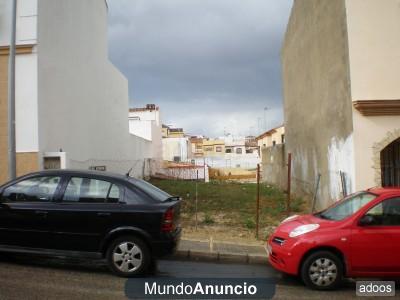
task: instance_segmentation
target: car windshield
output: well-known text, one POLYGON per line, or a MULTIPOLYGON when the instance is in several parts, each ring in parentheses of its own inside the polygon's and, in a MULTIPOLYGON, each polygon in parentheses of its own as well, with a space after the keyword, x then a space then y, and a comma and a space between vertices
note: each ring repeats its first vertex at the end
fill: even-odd
POLYGON ((164 191, 147 182, 143 180, 137 179, 131 179, 131 182, 140 189, 149 195, 156 200, 163 202, 171 198, 172 196, 164 191))
POLYGON ((325 219, 332 220, 338 220, 336 221, 342 220, 350 216, 356 212, 365 205, 376 198, 377 196, 371 193, 361 192, 351 195, 339 202, 335 205, 319 213, 315 214, 315 216, 325 219))

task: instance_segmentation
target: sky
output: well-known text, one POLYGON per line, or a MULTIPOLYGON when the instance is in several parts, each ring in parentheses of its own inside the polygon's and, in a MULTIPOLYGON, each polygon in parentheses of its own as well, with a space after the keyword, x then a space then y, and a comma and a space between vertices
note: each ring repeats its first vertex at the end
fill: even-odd
POLYGON ((281 125, 283 121, 280 52, 293 0, 108 0, 109 10, 109 53, 111 61, 119 68, 129 81, 130 107, 142 107, 149 103, 159 105, 163 124, 184 128, 187 134, 215 137, 230 133, 236 136, 257 135, 267 129, 281 125))

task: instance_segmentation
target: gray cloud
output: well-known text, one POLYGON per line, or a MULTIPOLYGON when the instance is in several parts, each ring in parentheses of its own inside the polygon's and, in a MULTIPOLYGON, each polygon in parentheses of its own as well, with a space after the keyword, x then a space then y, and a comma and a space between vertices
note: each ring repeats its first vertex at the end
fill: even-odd
POLYGON ((271 109, 267 112, 268 126, 275 126, 282 122, 281 84, 280 61, 279 55, 283 37, 291 7, 292 0, 109 0, 109 27, 110 57, 113 63, 129 78, 131 106, 141 106, 147 103, 155 103, 161 107, 164 123, 182 126, 191 134, 220 135, 226 130, 236 134, 258 133, 260 120, 264 115, 264 106, 271 109))

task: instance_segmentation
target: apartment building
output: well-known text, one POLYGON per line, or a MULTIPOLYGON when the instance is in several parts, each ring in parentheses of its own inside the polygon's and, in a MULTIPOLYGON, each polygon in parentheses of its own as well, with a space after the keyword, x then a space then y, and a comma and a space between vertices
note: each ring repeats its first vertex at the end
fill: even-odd
MULTIPOLYGON (((106 0, 19 0, 17 12, 16 98, 16 127, 17 171, 18 175, 44 168, 94 168, 99 164, 107 170, 121 172, 127 170, 132 162, 146 158, 151 151, 149 142, 129 134, 127 118, 128 110, 128 81, 108 59, 107 18, 108 10, 106 0)), ((0 182, 7 180, 8 167, 7 144, 7 71, 10 35, 11 1, 0 0, 0 171, 0 182)))

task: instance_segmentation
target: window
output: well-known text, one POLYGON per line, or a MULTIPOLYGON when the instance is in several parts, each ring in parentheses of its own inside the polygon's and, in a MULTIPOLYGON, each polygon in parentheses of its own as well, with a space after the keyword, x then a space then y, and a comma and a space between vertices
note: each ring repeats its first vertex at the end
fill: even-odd
POLYGON ((228 148, 230 149, 226 149, 225 152, 228 153, 232 153, 232 149, 228 148))
POLYGON ((158 188, 151 184, 143 180, 135 179, 131 178, 130 180, 136 187, 152 197, 152 198, 161 202, 165 201, 172 197, 171 195, 158 188))
POLYGON ((137 190, 139 189, 131 188, 126 188, 125 191, 125 196, 124 198, 127 204, 141 204, 146 203, 145 199, 147 199, 137 190))
POLYGON ((205 148, 204 146, 204 151, 211 152, 213 151, 213 147, 207 146, 205 148))
POLYGON ((118 203, 120 198, 120 190, 118 186, 114 184, 113 184, 109 192, 108 198, 108 202, 114 203, 118 203))
POLYGON ((335 205, 320 213, 316 214, 316 216, 324 219, 333 220, 342 220, 348 217, 356 212, 368 203, 376 198, 376 195, 369 193, 362 192, 351 195, 343 200, 339 202, 335 205))
POLYGON ((222 147, 221 146, 217 146, 216 148, 216 152, 222 152, 222 147))
POLYGON ((276 145, 276 141, 274 141, 272 143, 274 147, 276 145))
POLYGON ((400 198, 394 198, 382 202, 378 204, 368 211, 366 215, 372 216, 374 220, 373 225, 388 226, 400 226, 400 198))
POLYGON ((63 201, 68 202, 93 203, 105 203, 106 201, 110 202, 115 203, 119 201, 120 195, 119 187, 110 183, 110 182, 99 180, 94 179, 73 177, 70 180, 64 194, 63 201))
POLYGON ((283 133, 281 136, 281 143, 284 144, 285 142, 285 136, 283 133))
POLYGON ((2 196, 4 202, 45 202, 52 201, 56 190, 58 185, 60 181, 60 177, 36 177, 21 181, 5 189, 2 196))
POLYGON ((236 150, 236 154, 242 154, 242 148, 237 148, 236 150))

